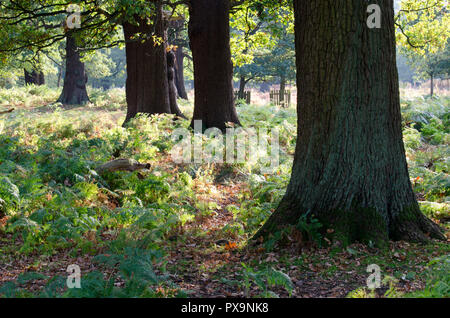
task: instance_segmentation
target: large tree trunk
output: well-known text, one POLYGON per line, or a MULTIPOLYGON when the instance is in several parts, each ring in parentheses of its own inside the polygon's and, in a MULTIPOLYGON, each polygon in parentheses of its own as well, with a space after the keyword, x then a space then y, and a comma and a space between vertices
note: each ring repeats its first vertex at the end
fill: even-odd
POLYGON ((66 67, 62 93, 57 101, 69 105, 79 105, 84 104, 90 101, 86 90, 87 76, 84 63, 80 59, 80 54, 75 39, 69 30, 66 37, 66 67))
POLYGON ((298 103, 298 136, 291 179, 286 193, 279 206, 255 237, 266 236, 290 224, 296 225, 302 215, 314 216, 324 225, 323 229, 332 229, 332 236, 346 244, 355 241, 384 245, 388 239, 418 241, 426 241, 428 236, 444 239, 439 227, 421 213, 410 182, 402 137, 398 79, 396 61, 393 0, 378 0, 382 10, 382 29, 369 29, 366 24, 368 3, 360 0, 338 1, 333 0, 313 1, 294 0, 296 32, 298 103))
POLYGON ((234 103, 233 78, 233 68, 231 60, 229 22, 230 0, 191 0, 190 10, 189 33, 191 48, 193 56, 194 72, 195 102, 193 120, 202 120, 203 129, 215 127, 225 131, 227 122, 239 123, 234 103))
POLYGON ((184 75, 184 56, 183 47, 179 45, 175 53, 176 57, 175 78, 175 82, 178 94, 179 97, 183 99, 188 99, 188 97, 185 86, 184 75))
POLYGON ((163 17, 161 1, 156 1, 152 17, 152 24, 148 23, 147 19, 135 18, 137 25, 126 22, 123 26, 126 43, 127 78, 126 83, 127 114, 124 124, 139 113, 154 114, 167 113, 171 114, 169 95, 169 85, 167 79, 167 71, 165 33, 165 23, 163 17), (148 37, 145 41, 137 40, 132 40, 137 34, 148 37), (163 43, 154 43, 152 36, 154 35, 163 39, 163 43))
POLYGON ((28 85, 34 84, 35 85, 45 85, 45 77, 43 72, 34 70, 34 69, 30 72, 25 69, 24 70, 24 76, 25 84, 28 85))

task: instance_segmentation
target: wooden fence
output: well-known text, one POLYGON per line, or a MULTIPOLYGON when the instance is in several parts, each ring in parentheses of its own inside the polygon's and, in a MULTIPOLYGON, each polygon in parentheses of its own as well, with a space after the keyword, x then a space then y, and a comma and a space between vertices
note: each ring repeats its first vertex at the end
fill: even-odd
POLYGON ((291 92, 290 90, 286 90, 285 92, 284 101, 281 101, 280 98, 280 91, 278 90, 271 90, 270 93, 270 102, 278 106, 289 107, 291 104, 291 92))
MULTIPOLYGON (((249 104, 251 103, 251 91, 244 91, 244 99, 248 105, 249 104)), ((235 99, 239 98, 238 97, 239 91, 235 91, 235 99)))

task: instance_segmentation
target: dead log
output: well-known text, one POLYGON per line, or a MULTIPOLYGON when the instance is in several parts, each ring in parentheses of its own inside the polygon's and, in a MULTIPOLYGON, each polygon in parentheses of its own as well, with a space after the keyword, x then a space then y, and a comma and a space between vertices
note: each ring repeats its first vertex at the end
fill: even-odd
POLYGON ((14 111, 16 109, 12 108, 11 109, 4 111, 0 111, 0 115, 3 114, 10 113, 14 111))
POLYGON ((150 164, 146 164, 140 163, 135 160, 131 159, 121 158, 123 159, 118 159, 110 161, 95 168, 98 174, 102 174, 106 172, 121 171, 133 171, 145 169, 149 169, 150 168, 150 164))

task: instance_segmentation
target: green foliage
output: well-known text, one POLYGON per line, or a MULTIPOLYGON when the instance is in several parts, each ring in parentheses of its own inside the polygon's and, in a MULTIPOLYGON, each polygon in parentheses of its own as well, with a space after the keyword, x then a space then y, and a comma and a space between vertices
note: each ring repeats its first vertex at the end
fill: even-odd
MULTIPOLYGON (((158 287, 163 285, 173 288, 176 286, 167 281, 167 276, 154 273, 154 263, 161 260, 162 255, 160 252, 152 250, 143 250, 131 247, 126 247, 121 254, 111 254, 99 255, 94 259, 97 263, 102 264, 113 269, 116 274, 106 277, 100 271, 93 271, 82 276, 81 283, 81 288, 68 289, 66 285, 67 278, 60 276, 56 276, 49 280, 47 276, 34 272, 28 272, 20 275, 16 281, 7 283, 0 286, 0 295, 7 297, 42 297, 87 298, 128 297, 132 298, 139 297, 159 297, 163 296, 157 290, 158 287), (23 287, 29 282, 34 282, 41 280, 47 281, 45 286, 41 292, 35 295, 26 291, 23 287), (117 287, 115 283, 120 279, 123 283, 124 287, 117 287)), ((177 291, 172 296, 182 296, 181 292, 177 291)))
MULTIPOLYGON (((398 291, 397 286, 398 280, 390 276, 386 276, 381 282, 382 287, 387 288, 383 295, 384 298, 398 298, 404 295, 398 291)), ((375 289, 369 289, 365 287, 361 287, 354 290, 349 293, 345 298, 377 298, 377 294, 375 289)))
POLYGON ((404 139, 412 182, 415 190, 423 195, 425 200, 429 201, 446 202, 450 194, 450 178, 448 174, 450 132, 449 127, 449 97, 442 97, 440 98, 428 98, 411 101, 403 101, 402 106, 404 127, 404 139))
MULTIPOLYGON (((96 255, 92 272, 82 274, 82 290, 67 290, 64 277, 45 278, 39 271, 0 286, 0 295, 7 297, 173 297, 183 296, 179 289, 167 277, 165 252, 170 244, 183 249, 185 235, 177 242, 172 241, 185 231, 190 235, 215 235, 213 242, 224 238, 240 246, 255 233, 277 207, 284 194, 289 180, 296 140, 296 110, 265 106, 244 105, 238 109, 242 124, 246 127, 278 129, 280 134, 280 164, 272 174, 261 174, 262 163, 249 160, 241 164, 210 164, 176 165, 167 158, 174 144, 171 135, 174 128, 189 126, 189 122, 182 120, 173 121, 170 115, 147 116, 142 115, 132 120, 126 129, 120 126, 123 113, 119 112, 125 99, 123 90, 115 89, 104 92, 92 88, 93 103, 83 108, 66 109, 59 105, 23 109, 19 106, 15 112, 0 117, 0 217, 8 216, 6 224, 0 231, 0 238, 8 241, 0 246, 2 254, 15 253, 46 257, 63 254, 73 258, 96 255), (114 158, 123 157, 151 164, 150 169, 137 172, 117 171, 98 175, 94 168, 114 158), (219 227, 211 234, 196 228, 200 219, 213 220, 229 213, 233 214, 233 220, 219 227), (219 187, 241 185, 231 202, 219 187), (29 292, 29 285, 38 283, 40 288, 34 292, 29 292), (225 195, 216 200, 217 193, 225 195)), ((448 216, 449 179, 448 174, 448 97, 402 100, 404 137, 414 190, 422 197, 421 208, 426 215, 444 221, 448 216)), ((255 285, 263 297, 286 296, 293 291, 290 279, 282 273, 262 264, 258 269, 244 268, 241 281, 248 294, 255 285)), ((19 102, 34 106, 57 95, 57 91, 44 86, 0 90, 3 105, 19 102)), ((321 226, 315 219, 305 216, 299 220, 297 230, 319 245, 322 240, 321 226)), ((284 239, 293 228, 275 234, 264 246, 269 250, 284 239)), ((180 106, 189 115, 193 108, 187 101, 180 106)), ((206 144, 213 142, 212 137, 202 136, 206 144)), ((224 248, 211 244, 222 252, 224 248)))
POLYGON ((397 28, 397 41, 402 55, 406 56, 410 65, 415 68, 419 79, 439 78, 437 77, 448 75, 450 71, 450 49, 448 40, 450 33, 450 23, 447 5, 447 2, 442 0, 401 0, 401 7, 396 16, 395 21, 397 28))
POLYGON ((322 245, 322 241, 323 239, 322 235, 319 230, 322 228, 322 224, 315 218, 310 216, 309 213, 306 213, 301 216, 298 221, 297 226, 296 226, 298 230, 304 234, 306 234, 306 239, 315 242, 320 246, 322 245))
POLYGON ((253 282, 262 292, 258 297, 273 298, 277 298, 280 296, 278 294, 268 288, 282 287, 291 295, 294 287, 290 277, 284 273, 280 271, 270 267, 263 270, 256 270, 242 263, 243 269, 242 276, 243 274, 243 286, 245 289, 245 294, 247 298, 249 290, 253 282))
POLYGON ((421 130, 422 135, 426 138, 429 143, 434 145, 439 144, 446 142, 446 143, 450 143, 450 139, 446 138, 449 135, 450 131, 449 125, 445 126, 441 120, 432 118, 434 119, 431 119, 429 124, 423 126, 421 130))
POLYGON ((448 255, 442 257, 434 259, 428 264, 426 274, 425 272, 427 282, 426 284, 426 288, 423 290, 411 293, 405 295, 406 297, 427 298, 439 298, 448 297, 450 294, 450 277, 448 274, 450 270, 450 256, 448 255))
POLYGON ((421 146, 421 135, 419 131, 414 128, 410 127, 406 127, 403 131, 403 140, 406 148, 416 150, 421 146))
POLYGON ((407 52, 413 52, 416 54, 423 55, 431 53, 435 53, 444 49, 450 34, 450 23, 446 1, 442 0, 401 0, 401 7, 396 16, 396 24, 398 28, 397 36, 397 40, 403 50, 407 52))
POLYGON ((0 175, 0 212, 2 211, 6 213, 7 211, 11 210, 19 204, 20 198, 19 188, 11 182, 9 178, 5 176, 4 177, 0 175))
POLYGON ((443 220, 448 219, 450 219, 450 204, 449 202, 439 203, 437 202, 421 201, 420 204, 421 209, 424 214, 431 218, 443 220))

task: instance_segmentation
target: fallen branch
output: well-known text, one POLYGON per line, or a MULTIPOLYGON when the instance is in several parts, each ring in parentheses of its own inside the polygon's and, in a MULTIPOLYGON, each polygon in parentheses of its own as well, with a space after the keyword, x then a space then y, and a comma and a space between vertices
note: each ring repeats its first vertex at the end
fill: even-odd
POLYGON ((11 109, 4 111, 2 111, 1 110, 0 115, 3 114, 10 113, 14 111, 16 109, 12 108, 11 109))
POLYGON ((133 171, 145 169, 149 169, 150 168, 150 164, 144 164, 140 163, 135 160, 131 159, 117 159, 106 163, 99 166, 95 169, 99 175, 105 172, 122 171, 133 171))

